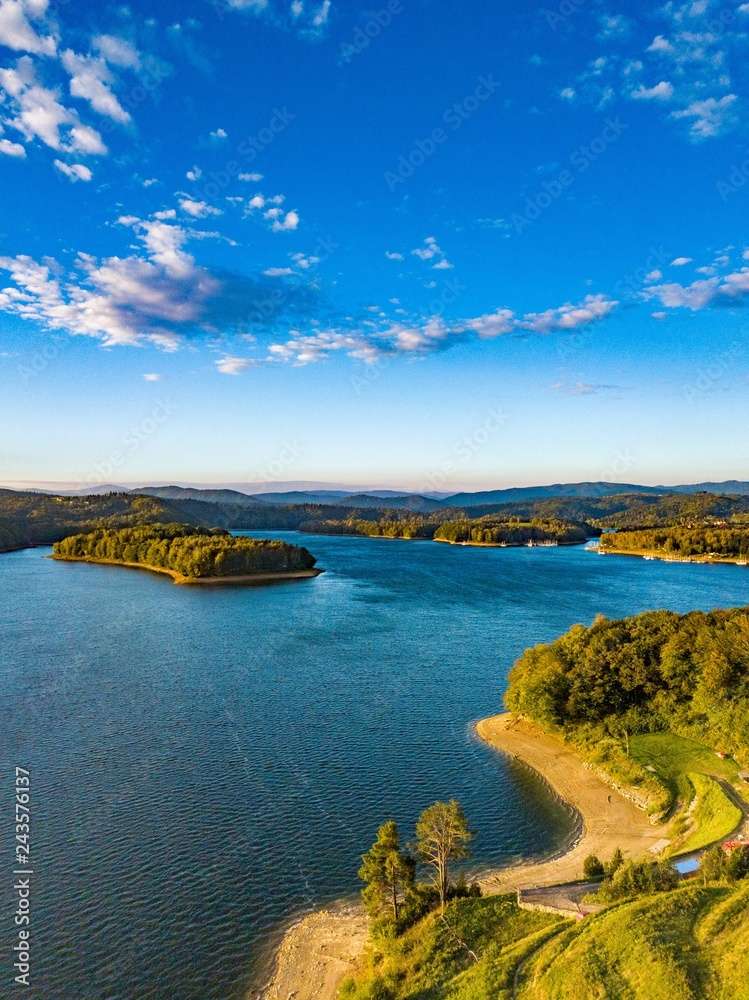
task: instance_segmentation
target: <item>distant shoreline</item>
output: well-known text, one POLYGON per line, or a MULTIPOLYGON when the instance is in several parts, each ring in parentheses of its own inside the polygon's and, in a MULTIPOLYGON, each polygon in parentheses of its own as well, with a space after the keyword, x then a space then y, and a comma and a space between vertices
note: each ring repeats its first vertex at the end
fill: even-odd
POLYGON ((613 555, 630 556, 647 560, 653 560, 676 563, 718 564, 737 565, 749 565, 749 559, 738 556, 734 557, 726 556, 697 555, 687 556, 670 555, 660 550, 651 550, 641 549, 633 550, 608 549, 597 548, 597 553, 601 555, 613 555))
POLYGON ((141 563, 133 562, 52 555, 52 560, 64 562, 75 562, 137 569, 168 576, 178 585, 230 586, 239 585, 257 585, 286 580, 309 579, 321 574, 324 570, 318 569, 253 574, 219 577, 203 577, 199 578, 187 577, 174 570, 141 563))

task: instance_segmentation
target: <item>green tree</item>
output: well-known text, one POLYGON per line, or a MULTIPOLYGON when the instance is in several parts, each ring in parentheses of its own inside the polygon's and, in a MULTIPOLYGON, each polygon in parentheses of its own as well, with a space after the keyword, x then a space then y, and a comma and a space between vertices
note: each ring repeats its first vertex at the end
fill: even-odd
POLYGON ((585 858, 583 865, 583 873, 585 878, 592 879, 600 878, 604 875, 605 871, 603 864, 597 855, 591 854, 585 858))
POLYGON ((380 917, 385 909, 390 911, 393 922, 397 925, 399 920, 401 903, 413 889, 415 866, 414 860, 406 853, 401 850, 399 833, 396 821, 390 820, 382 824, 378 830, 374 844, 362 857, 362 864, 358 874, 365 885, 362 895, 368 910, 373 917, 380 917))
POLYGON ((611 859, 605 869, 605 873, 608 877, 612 877, 624 862, 624 857, 621 849, 617 847, 614 852, 611 859))
POLYGON ((720 845, 717 845, 704 852, 700 864, 700 870, 704 884, 711 882, 723 880, 726 874, 726 856, 724 851, 720 845))
POLYGON ((417 850, 423 861, 434 869, 434 882, 439 894, 441 911, 444 912, 449 886, 449 867, 451 861, 463 859, 469 856, 469 844, 473 836, 461 806, 455 799, 448 802, 436 802, 422 812, 416 826, 417 850))

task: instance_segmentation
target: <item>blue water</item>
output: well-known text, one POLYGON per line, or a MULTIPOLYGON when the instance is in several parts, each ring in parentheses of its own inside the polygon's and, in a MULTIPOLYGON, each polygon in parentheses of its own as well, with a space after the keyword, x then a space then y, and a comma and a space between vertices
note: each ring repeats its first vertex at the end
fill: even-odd
MULTIPOLYGON (((43 548, 0 556, 1 619, 0 697, 0 831, 3 847, 2 914, 10 913, 12 769, 17 763, 32 771, 33 845, 33 987, 23 995, 46 1000, 237 1000, 261 979, 280 927, 295 914, 357 889, 356 865, 381 819, 393 815, 409 833, 418 812, 435 798, 458 797, 476 830, 475 866, 553 850, 570 834, 571 818, 532 774, 475 743, 470 722, 499 709, 507 670, 526 645, 553 638, 575 622, 663 607, 681 611, 749 603, 749 570, 737 567, 671 564, 592 554, 581 549, 471 549, 436 544, 272 533, 308 545, 327 572, 315 580, 257 588, 203 590, 174 586, 168 579, 134 570, 52 562, 43 548)), ((4 915, 3 941, 13 929, 4 915)), ((5 950, 2 987, 9 982, 5 950)))

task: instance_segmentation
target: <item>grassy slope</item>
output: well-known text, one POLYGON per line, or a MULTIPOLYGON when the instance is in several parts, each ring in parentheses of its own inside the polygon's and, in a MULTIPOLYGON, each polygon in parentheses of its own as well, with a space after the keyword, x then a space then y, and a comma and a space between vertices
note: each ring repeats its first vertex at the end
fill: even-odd
POLYGON ((696 935, 700 923, 712 909, 723 902, 730 890, 694 886, 657 896, 648 897, 615 907, 575 927, 564 936, 541 947, 523 971, 519 1000, 579 1000, 584 997, 623 997, 634 1000, 702 1000, 717 994, 707 992, 707 983, 717 981, 716 967, 724 958, 725 948, 719 940, 712 949, 700 947, 696 935))
POLYGON ((446 914, 457 935, 479 956, 476 963, 441 925, 437 914, 430 914, 396 941, 391 941, 369 954, 367 967, 341 990, 341 998, 348 1000, 587 1000, 593 998, 625 1000, 749 1000, 749 883, 733 888, 692 884, 671 892, 624 902, 580 923, 519 910, 510 896, 452 902, 446 914))
POLYGON ((682 807, 675 818, 672 829, 673 842, 671 853, 680 853, 695 850, 728 836, 740 823, 741 813, 729 799, 715 779, 736 783, 739 769, 733 760, 719 758, 713 750, 695 741, 669 733, 634 736, 631 742, 631 755, 635 761, 645 767, 654 768, 658 778, 668 790, 673 802, 679 802, 682 807))
POLYGON ((448 905, 445 916, 450 928, 446 928, 436 913, 430 914, 396 940, 379 943, 369 954, 366 967, 356 981, 344 984, 340 995, 347 1000, 369 1000, 381 996, 394 996, 401 1000, 435 1000, 448 997, 452 1000, 494 1000, 505 995, 500 991, 512 982, 515 968, 529 944, 533 950, 545 936, 568 923, 553 915, 523 911, 516 906, 514 895, 454 901, 448 905), (474 962, 467 948, 479 955, 479 963, 474 962), (391 990, 390 994, 381 989, 384 984, 391 990))

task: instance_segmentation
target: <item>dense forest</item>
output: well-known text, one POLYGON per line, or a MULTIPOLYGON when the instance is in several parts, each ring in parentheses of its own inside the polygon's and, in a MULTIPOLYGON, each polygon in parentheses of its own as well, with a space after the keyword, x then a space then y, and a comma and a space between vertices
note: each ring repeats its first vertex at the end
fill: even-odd
POLYGON ((619 531, 603 535, 600 545, 602 551, 639 552, 651 552, 674 558, 732 558, 749 561, 749 524, 745 527, 717 527, 708 525, 693 527, 675 527, 644 530, 619 531))
POLYGON ((628 742, 633 734, 671 731, 733 755, 742 765, 749 765, 749 608, 681 615, 661 610, 619 620, 599 619, 589 628, 577 624, 558 640, 526 650, 511 671, 505 699, 508 710, 531 719, 595 754, 596 761, 631 784, 648 785, 651 776, 628 757, 628 742))
POLYGON ((435 540, 461 543, 501 545, 550 544, 580 544, 599 532, 589 526, 568 523, 557 520, 534 520, 526 522, 520 520, 500 519, 492 515, 472 520, 467 519, 452 521, 441 524, 434 535, 435 540))
MULTIPOLYGON (((306 521, 301 524, 300 530, 312 533, 358 535, 372 537, 411 539, 431 539, 439 525, 439 521, 407 513, 399 516, 393 511, 391 517, 380 516, 371 518, 353 517, 306 521)), ((375 514, 382 515, 382 511, 374 511, 375 514)))
POLYGON ((290 545, 281 541, 238 538, 220 529, 208 529, 181 524, 151 524, 138 527, 118 529, 101 529, 88 533, 69 536, 54 545, 54 556, 61 558, 132 563, 169 570, 191 579, 248 575, 259 573, 299 571, 312 569, 316 561, 306 548, 290 545))

